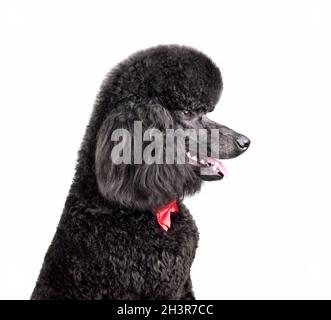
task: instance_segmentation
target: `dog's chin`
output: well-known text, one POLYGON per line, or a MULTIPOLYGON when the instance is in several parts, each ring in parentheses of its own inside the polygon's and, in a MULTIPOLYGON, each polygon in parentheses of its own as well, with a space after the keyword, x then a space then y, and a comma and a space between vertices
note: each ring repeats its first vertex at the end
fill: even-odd
POLYGON ((202 180, 205 181, 217 181, 223 179, 224 175, 220 172, 216 173, 211 172, 207 174, 204 171, 202 174, 201 167, 196 167, 198 166, 191 165, 191 167, 196 175, 202 180))

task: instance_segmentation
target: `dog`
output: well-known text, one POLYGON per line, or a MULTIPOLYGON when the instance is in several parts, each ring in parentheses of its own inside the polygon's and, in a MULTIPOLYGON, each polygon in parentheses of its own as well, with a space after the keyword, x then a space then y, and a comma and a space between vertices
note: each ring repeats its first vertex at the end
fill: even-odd
POLYGON ((198 242, 198 230, 190 213, 183 203, 184 196, 193 195, 199 191, 204 180, 209 181, 221 180, 227 173, 220 159, 234 158, 246 151, 251 142, 247 137, 209 119, 206 115, 213 110, 219 99, 223 86, 220 70, 211 59, 201 52, 190 47, 175 45, 162 45, 137 52, 122 62, 109 73, 102 84, 79 153, 75 174, 56 233, 47 252, 31 299, 166 299, 195 300, 190 273, 198 242), (169 132, 173 133, 178 131, 182 132, 175 139, 173 157, 182 154, 182 161, 164 161, 166 146, 151 148, 153 133, 158 132, 158 137, 167 141, 169 132), (138 127, 141 131, 140 148, 136 146, 139 133, 135 132, 138 127), (198 147, 186 139, 186 131, 190 132, 189 138, 197 143, 198 147), (205 138, 201 139, 200 131, 207 133, 205 138), (150 155, 143 158, 141 153, 150 155), (128 132, 132 137, 124 137, 128 132), (112 136, 119 131, 117 138, 112 136))

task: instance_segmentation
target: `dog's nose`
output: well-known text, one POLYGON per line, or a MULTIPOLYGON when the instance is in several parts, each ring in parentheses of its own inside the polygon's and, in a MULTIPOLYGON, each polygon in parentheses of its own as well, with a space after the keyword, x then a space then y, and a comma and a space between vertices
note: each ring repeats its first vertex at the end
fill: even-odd
POLYGON ((236 142, 240 149, 244 151, 247 150, 250 144, 250 140, 246 137, 247 136, 241 135, 237 140, 236 142))

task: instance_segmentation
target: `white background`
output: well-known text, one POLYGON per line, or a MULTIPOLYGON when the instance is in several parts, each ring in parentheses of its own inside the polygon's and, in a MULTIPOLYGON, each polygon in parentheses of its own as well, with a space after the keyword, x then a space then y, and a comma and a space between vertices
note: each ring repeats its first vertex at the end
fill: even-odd
POLYGON ((213 119, 247 135, 252 141, 251 147, 243 156, 225 162, 231 177, 220 182, 206 183, 200 194, 186 201, 200 229, 200 243, 192 270, 195 295, 200 299, 282 299, 331 298, 331 226, 330 193, 331 169, 330 99, 331 49, 330 45, 331 17, 330 1, 218 1, 95 1, 2 1, 0 5, 0 138, 1 142, 0 189, 1 198, 0 225, 0 299, 27 299, 31 294, 45 254, 55 231, 74 172, 75 161, 96 94, 105 74, 117 63, 135 51, 158 44, 178 43, 193 46, 208 54, 220 67, 224 78, 224 89, 221 101, 212 115, 213 119))

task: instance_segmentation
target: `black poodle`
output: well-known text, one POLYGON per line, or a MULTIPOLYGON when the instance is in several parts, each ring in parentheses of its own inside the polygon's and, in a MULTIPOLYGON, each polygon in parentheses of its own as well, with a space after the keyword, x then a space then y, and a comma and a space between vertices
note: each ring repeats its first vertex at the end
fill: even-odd
MULTIPOLYGON (((227 172, 219 159, 228 159, 238 156, 248 148, 250 142, 248 138, 208 119, 205 114, 214 109, 222 90, 222 80, 220 70, 206 55, 192 48, 174 45, 164 45, 138 52, 120 64, 109 73, 102 85, 80 151, 74 179, 56 233, 47 253, 31 299, 194 299, 190 275, 190 270, 198 244, 198 230, 191 215, 182 202, 184 197, 199 192, 203 180, 220 180, 227 172), (141 123, 142 133, 153 127, 165 137, 170 129, 193 132, 207 131, 207 139, 196 138, 200 148, 192 148, 184 133, 184 143, 177 135, 174 156, 184 149, 185 162, 140 161, 119 161, 134 144, 134 139, 112 139, 112 135, 118 128, 131 133, 137 138, 135 123, 141 123), (213 143, 212 132, 217 132, 218 143, 213 143), (120 144, 123 148, 116 154, 111 152, 120 144)), ((162 146, 158 151, 152 150, 149 158, 156 158, 166 150, 162 146)), ((129 156, 129 160, 140 153, 137 147, 129 156)), ((149 144, 145 139, 141 142, 143 151, 149 144)))

